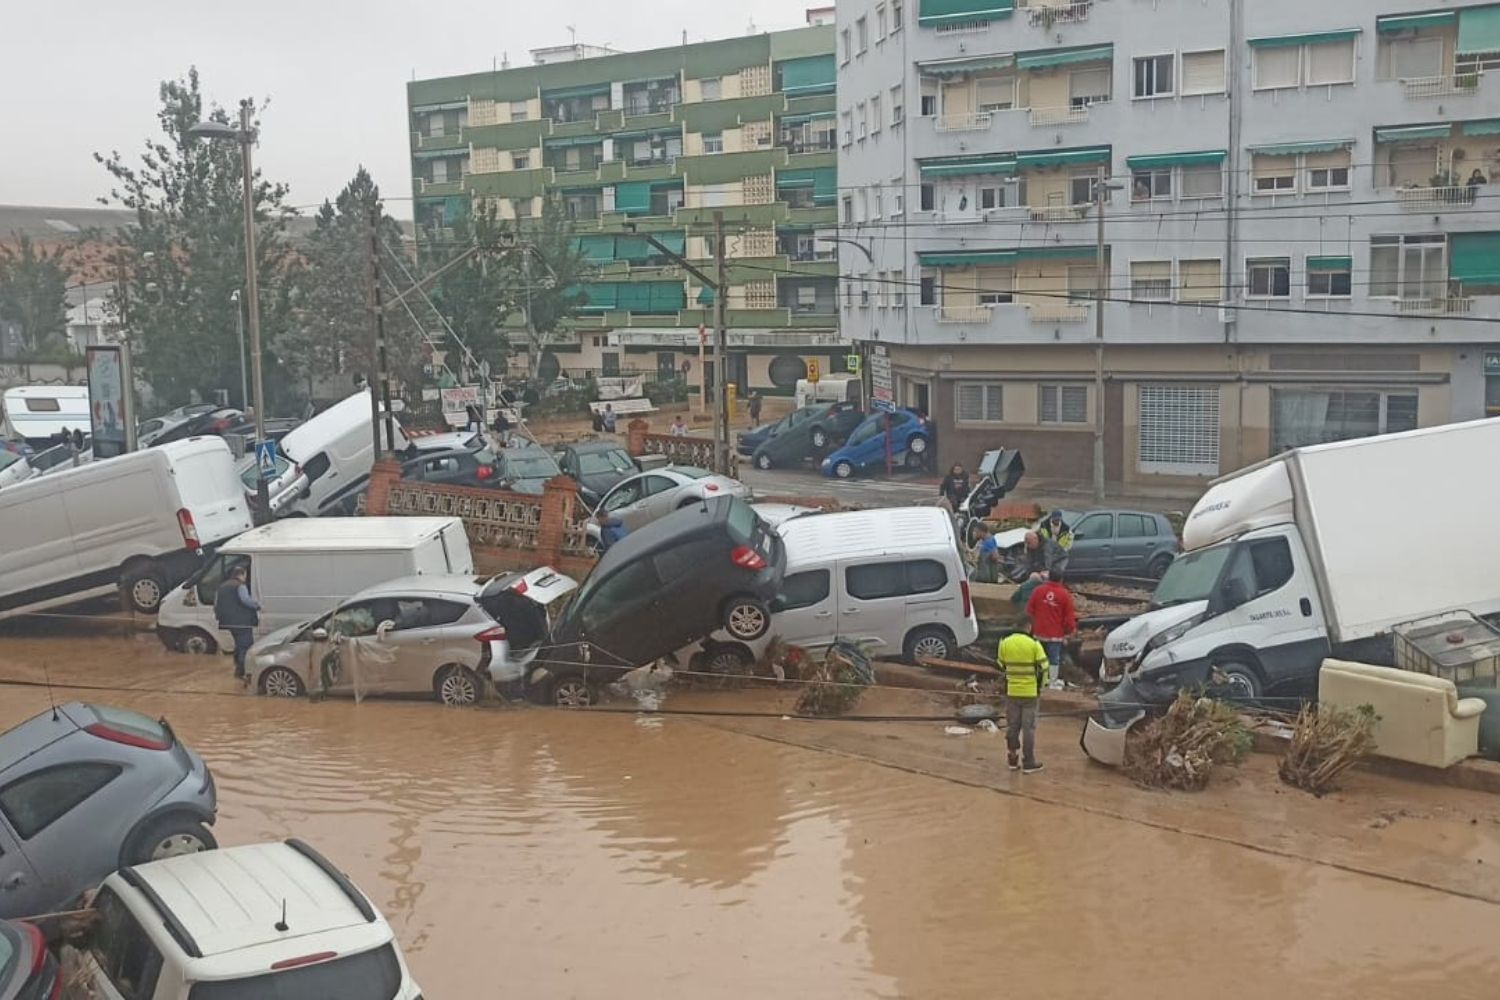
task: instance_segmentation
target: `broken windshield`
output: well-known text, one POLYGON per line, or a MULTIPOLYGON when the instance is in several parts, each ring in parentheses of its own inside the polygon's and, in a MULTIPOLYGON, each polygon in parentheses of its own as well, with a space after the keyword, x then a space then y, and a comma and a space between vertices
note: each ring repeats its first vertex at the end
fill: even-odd
POLYGON ((1224 564, 1234 549, 1234 543, 1225 543, 1180 556, 1172 562, 1166 573, 1159 582, 1153 596, 1153 605, 1163 607, 1209 599, 1224 564))

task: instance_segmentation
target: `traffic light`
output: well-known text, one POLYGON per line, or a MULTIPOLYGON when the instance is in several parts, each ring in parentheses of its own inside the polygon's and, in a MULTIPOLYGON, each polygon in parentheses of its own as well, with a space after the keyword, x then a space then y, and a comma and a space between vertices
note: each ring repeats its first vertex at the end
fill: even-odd
POLYGON ((814 359, 806 360, 807 380, 812 383, 817 383, 821 377, 820 364, 818 360, 814 359))

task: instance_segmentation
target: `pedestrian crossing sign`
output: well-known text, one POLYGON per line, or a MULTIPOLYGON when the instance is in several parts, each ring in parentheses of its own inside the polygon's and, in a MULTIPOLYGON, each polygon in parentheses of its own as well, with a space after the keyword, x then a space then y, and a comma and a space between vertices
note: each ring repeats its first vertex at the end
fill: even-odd
POLYGON ((256 462, 259 475, 262 480, 269 480, 275 477, 277 470, 277 454, 276 443, 273 439, 256 443, 255 448, 256 462))
POLYGON ((860 367, 861 359, 859 354, 848 354, 845 359, 845 367, 847 372, 852 375, 858 375, 860 372, 860 367))

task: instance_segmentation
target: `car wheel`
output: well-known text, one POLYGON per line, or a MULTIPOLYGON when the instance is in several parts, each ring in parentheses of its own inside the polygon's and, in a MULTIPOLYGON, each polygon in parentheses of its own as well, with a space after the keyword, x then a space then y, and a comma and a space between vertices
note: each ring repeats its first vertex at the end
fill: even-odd
POLYGON ((745 641, 757 639, 764 635, 770 628, 770 612, 767 604, 757 598, 745 596, 733 598, 726 604, 722 619, 724 627, 736 638, 745 641))
POLYGON ((277 666, 269 669, 260 677, 259 690, 261 694, 273 697, 301 697, 306 693, 302 679, 295 672, 285 667, 277 666))
POLYGON ((907 451, 918 455, 922 455, 927 451, 928 443, 925 437, 918 435, 909 439, 907 446, 907 451))
POLYGON ((127 853, 128 864, 137 865, 166 858, 217 849, 218 845, 210 830, 202 823, 186 815, 172 815, 156 821, 136 837, 127 853))
POLYGON ((814 428, 811 433, 811 443, 815 449, 821 450, 827 447, 829 443, 829 437, 826 431, 822 428, 814 428))
POLYGON ((437 697, 442 703, 449 706, 460 707, 477 704, 483 694, 483 687, 478 675, 465 666, 454 664, 440 669, 434 678, 434 690, 437 697))
POLYGON ((754 457, 754 463, 757 468, 761 470, 769 470, 773 467, 773 463, 769 455, 764 452, 759 452, 754 457))
POLYGON ((837 478, 844 479, 848 479, 853 475, 854 469, 851 463, 846 460, 840 460, 833 468, 834 473, 837 478))
POLYGON ((906 469, 914 471, 921 469, 923 465, 923 453, 915 450, 908 450, 905 454, 903 463, 906 469))
POLYGON ((156 614, 167 587, 164 578, 152 566, 141 566, 128 569, 121 576, 121 586, 127 602, 134 611, 143 614, 156 614))
POLYGON ((699 656, 696 668, 704 672, 718 674, 747 674, 756 661, 747 648, 734 645, 716 645, 699 656))
POLYGON ((568 675, 555 679, 551 685, 549 695, 552 705, 562 708, 586 708, 597 704, 598 699, 596 687, 581 675, 568 675))
POLYGON ((197 655, 211 654, 217 651, 217 641, 207 633, 198 629, 189 629, 182 636, 179 643, 182 652, 197 655))
POLYGON ((921 657, 945 660, 950 659, 954 650, 954 640, 945 628, 934 626, 926 626, 914 630, 905 638, 904 651, 906 659, 916 663, 921 657))
POLYGON ((1151 560, 1147 568, 1147 572, 1149 576, 1155 579, 1159 579, 1165 575, 1173 560, 1170 555, 1165 553, 1159 555, 1151 560))
POLYGON ((1234 661, 1224 661, 1214 665, 1216 670, 1224 676, 1225 680, 1221 687, 1231 701, 1255 701, 1261 697, 1264 687, 1257 668, 1250 664, 1234 661))

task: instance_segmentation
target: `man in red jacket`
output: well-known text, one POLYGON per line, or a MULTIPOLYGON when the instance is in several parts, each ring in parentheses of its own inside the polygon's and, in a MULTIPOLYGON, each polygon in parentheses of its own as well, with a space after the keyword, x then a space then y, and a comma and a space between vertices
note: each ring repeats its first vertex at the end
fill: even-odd
POLYGON ((1061 687, 1060 672, 1064 640, 1077 631, 1076 608, 1071 594, 1066 587, 1060 574, 1055 573, 1033 590, 1027 602, 1026 613, 1034 623, 1033 636, 1043 645, 1050 663, 1054 665, 1053 687, 1061 687))

